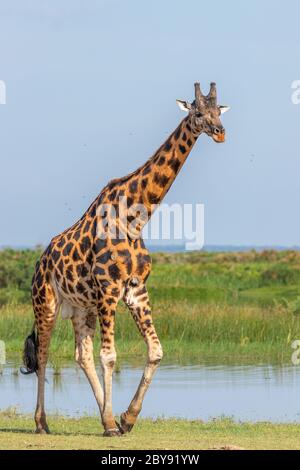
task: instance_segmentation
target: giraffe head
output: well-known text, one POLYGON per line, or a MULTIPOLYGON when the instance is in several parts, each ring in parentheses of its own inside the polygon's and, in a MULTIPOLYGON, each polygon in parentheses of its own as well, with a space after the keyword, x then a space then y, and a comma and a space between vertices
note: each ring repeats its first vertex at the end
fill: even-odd
POLYGON ((210 91, 207 96, 203 95, 200 88, 200 84, 196 81, 195 86, 195 99, 192 104, 186 101, 177 100, 177 103, 181 109, 188 112, 189 114, 190 125, 193 133, 198 135, 203 132, 212 137, 215 142, 220 143, 225 141, 225 130, 220 119, 220 115, 230 109, 228 106, 223 106, 217 105, 217 99, 216 84, 211 82, 210 91))

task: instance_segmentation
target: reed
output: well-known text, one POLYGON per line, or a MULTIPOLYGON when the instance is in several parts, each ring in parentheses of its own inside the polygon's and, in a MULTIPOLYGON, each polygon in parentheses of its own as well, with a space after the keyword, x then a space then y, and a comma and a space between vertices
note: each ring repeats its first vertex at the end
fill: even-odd
MULTIPOLYGON (((291 343, 300 337, 300 252, 267 250, 263 252, 252 250, 244 253, 210 253, 204 252, 182 253, 157 253, 153 255, 153 269, 148 284, 153 311, 154 322, 165 352, 165 362, 203 361, 212 360, 219 362, 255 362, 260 361, 289 362, 292 354, 291 343)), ((24 339, 32 328, 33 316, 30 300, 30 280, 35 262, 41 252, 40 248, 36 250, 0 250, 0 327, 0 338, 6 342, 7 355, 20 361, 24 339)), ((136 362, 144 361, 145 347, 127 310, 121 303, 117 311, 116 341, 120 359, 136 362)), ((71 321, 63 321, 59 318, 52 338, 50 357, 55 367, 62 360, 72 358, 74 353, 74 341, 71 321)), ((95 355, 99 348, 99 332, 97 332, 95 342, 95 355)))
MULTIPOLYGON (((192 360, 199 361, 211 358, 220 362, 233 360, 258 361, 268 360, 284 362, 289 362, 292 354, 291 343, 296 339, 300 339, 300 319, 298 315, 294 315, 287 307, 280 305, 267 308, 256 306, 238 306, 211 304, 203 305, 191 304, 186 301, 178 302, 161 301, 155 303, 153 315, 157 331, 164 348, 166 362, 192 360)), ((20 360, 24 340, 32 326, 33 316, 31 306, 27 305, 16 306, 6 305, 0 309, 0 339, 5 340, 8 357, 16 357, 20 360)), ((141 361, 145 359, 145 346, 136 328, 133 320, 123 305, 117 311, 116 332, 116 342, 120 358, 141 361)), ((65 359, 73 358, 74 351, 74 337, 71 321, 58 318, 51 342, 51 357, 55 363, 58 358, 65 359)), ((95 340, 95 353, 99 349, 99 330, 95 340)))

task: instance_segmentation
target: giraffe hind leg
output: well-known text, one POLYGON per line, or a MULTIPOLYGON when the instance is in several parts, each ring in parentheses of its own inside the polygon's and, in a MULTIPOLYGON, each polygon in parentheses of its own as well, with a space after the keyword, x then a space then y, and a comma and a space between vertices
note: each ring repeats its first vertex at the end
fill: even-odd
MULTIPOLYGON (((42 434, 50 432, 47 423, 44 405, 45 383, 45 373, 52 331, 54 327, 60 305, 60 304, 53 286, 47 282, 43 282, 37 293, 37 295, 33 296, 33 305, 36 323, 35 350, 34 360, 36 358, 35 367, 38 378, 38 382, 37 401, 35 414, 36 432, 42 434)), ((30 349, 32 345, 27 337, 27 352, 28 350, 28 344, 30 349)))

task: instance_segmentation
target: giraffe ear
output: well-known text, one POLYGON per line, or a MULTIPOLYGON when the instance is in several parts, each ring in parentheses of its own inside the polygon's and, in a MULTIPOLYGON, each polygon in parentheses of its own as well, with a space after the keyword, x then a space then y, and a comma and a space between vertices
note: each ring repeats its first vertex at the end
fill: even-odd
POLYGON ((191 104, 186 101, 179 100, 177 99, 176 101, 180 109, 186 112, 189 112, 191 109, 191 104))
POLYGON ((229 110, 231 108, 228 106, 219 106, 219 108, 221 112, 221 114, 223 114, 229 110))

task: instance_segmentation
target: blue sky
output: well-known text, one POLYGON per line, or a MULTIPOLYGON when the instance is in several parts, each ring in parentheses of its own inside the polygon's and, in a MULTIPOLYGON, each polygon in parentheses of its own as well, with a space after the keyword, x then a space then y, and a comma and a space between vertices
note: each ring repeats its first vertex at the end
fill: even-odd
POLYGON ((193 99, 193 81, 199 80, 204 91, 208 90, 210 81, 217 81, 220 104, 230 104, 231 110, 222 118, 228 134, 226 144, 218 145, 202 135, 167 197, 167 202, 205 203, 205 240, 207 244, 270 245, 300 245, 299 190, 300 156, 299 152, 300 108, 291 102, 291 82, 300 78, 300 34, 299 29, 300 3, 295 0, 280 1, 276 0, 227 1, 171 0, 144 2, 133 0, 99 1, 58 0, 30 1, 0 0, 0 79, 5 81, 7 90, 7 105, 0 105, 1 223, 0 245, 30 245, 44 243, 77 220, 109 179, 127 174, 146 160, 162 143, 183 117, 175 102, 176 98, 193 99))

